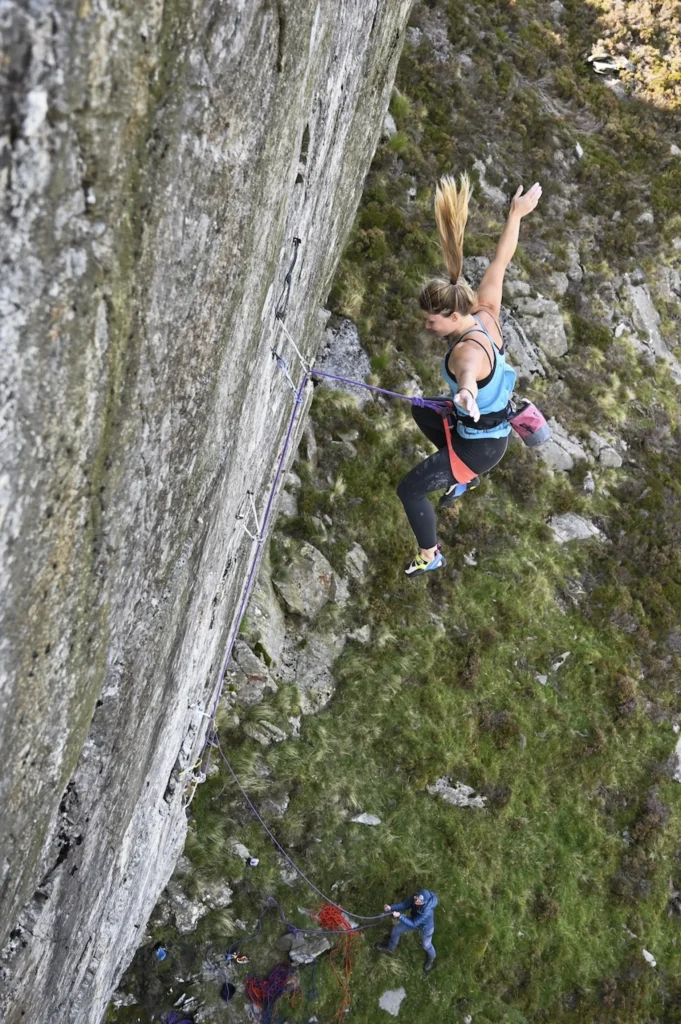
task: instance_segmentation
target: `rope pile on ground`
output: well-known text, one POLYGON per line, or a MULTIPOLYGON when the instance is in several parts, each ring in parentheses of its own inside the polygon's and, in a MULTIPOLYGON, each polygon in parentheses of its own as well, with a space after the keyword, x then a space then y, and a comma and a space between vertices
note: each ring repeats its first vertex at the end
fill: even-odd
POLYGON ((311 916, 318 922, 322 929, 336 933, 340 932, 343 936, 331 950, 329 956, 329 962, 342 990, 341 1001, 329 1024, 342 1021, 351 1004, 350 987, 350 982, 353 966, 353 961, 357 946, 361 940, 361 935, 358 930, 354 929, 341 909, 334 905, 328 904, 320 906, 313 911, 311 916))
POLYGON ((302 991, 294 968, 285 963, 277 965, 265 978, 258 978, 254 976, 248 976, 245 983, 246 994, 249 1000, 259 1010, 259 1024, 273 1024, 276 1007, 280 999, 287 993, 292 1009, 298 1008, 302 1003, 302 991))

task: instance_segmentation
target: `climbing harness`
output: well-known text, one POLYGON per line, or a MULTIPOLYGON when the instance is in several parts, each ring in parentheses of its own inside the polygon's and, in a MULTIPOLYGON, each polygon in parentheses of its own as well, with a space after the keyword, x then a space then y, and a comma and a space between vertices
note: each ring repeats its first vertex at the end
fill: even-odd
MULTIPOLYGON (((476 472, 470 469, 460 458, 454 450, 451 437, 451 428, 450 424, 451 414, 446 411, 442 411, 443 422, 449 458, 450 469, 455 480, 459 484, 468 484, 475 480, 477 476, 476 472)), ((450 403, 452 407, 454 403, 450 403)))

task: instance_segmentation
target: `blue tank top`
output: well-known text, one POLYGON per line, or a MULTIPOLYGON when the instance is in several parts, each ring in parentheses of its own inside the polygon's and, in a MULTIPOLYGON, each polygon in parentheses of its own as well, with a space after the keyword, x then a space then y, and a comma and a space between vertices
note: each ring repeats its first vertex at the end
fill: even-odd
MULTIPOLYGON (((477 315, 473 314, 481 330, 489 340, 494 353, 494 363, 491 374, 483 386, 479 388, 476 401, 481 414, 503 413, 507 406, 516 383, 516 373, 506 362, 504 349, 498 349, 482 321, 477 315)), ((468 426, 457 418, 457 431, 461 437, 472 439, 484 437, 496 438, 506 436, 511 430, 510 424, 505 420, 500 424, 489 429, 478 429, 468 426)), ((458 337, 445 355, 442 366, 442 376, 449 387, 452 397, 457 394, 459 388, 455 379, 450 373, 447 366, 450 355, 454 348, 470 331, 458 337)), ((468 418, 468 414, 457 406, 457 417, 461 415, 468 418)))

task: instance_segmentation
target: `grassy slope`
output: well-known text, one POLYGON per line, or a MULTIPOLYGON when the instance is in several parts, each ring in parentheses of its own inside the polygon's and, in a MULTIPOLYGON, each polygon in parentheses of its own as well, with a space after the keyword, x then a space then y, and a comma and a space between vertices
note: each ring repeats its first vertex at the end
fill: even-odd
MULTIPOLYGON (((456 1021, 469 1012, 475 1022, 681 1022, 680 919, 667 914, 670 886, 681 889, 681 789, 664 768, 675 740, 669 716, 679 713, 679 661, 664 645, 681 608, 681 470, 676 400, 665 370, 645 371, 625 344, 614 349, 597 313, 604 283, 621 270, 672 262, 672 238, 681 232, 675 197, 681 164, 668 160, 673 115, 645 102, 622 104, 590 72, 583 59, 604 30, 595 21, 599 8, 568 1, 562 28, 548 22, 548 4, 491 2, 475 7, 452 0, 439 6, 456 49, 471 54, 479 80, 469 89, 425 44, 404 53, 393 111, 400 131, 379 149, 332 298, 337 310, 354 315, 382 386, 396 387, 416 370, 428 391, 439 389, 437 347, 423 338, 413 295, 421 276, 438 264, 431 212, 433 179, 490 152, 511 181, 543 180, 546 200, 565 186, 550 160, 558 143, 567 151, 579 140, 586 154, 569 178, 581 189, 562 221, 537 214, 525 228, 517 262, 539 291, 549 272, 565 266, 568 243, 577 243, 588 272, 582 296, 564 303, 571 322, 571 351, 533 395, 577 435, 593 427, 615 430, 629 442, 631 459, 620 471, 601 472, 594 499, 584 497, 579 470, 571 478, 551 477, 519 444, 484 484, 441 521, 449 568, 429 581, 403 581, 400 566, 413 546, 393 487, 415 460, 422 440, 411 429, 407 408, 372 405, 362 414, 345 398, 319 391, 313 412, 322 457, 318 474, 302 465, 301 515, 286 525, 294 536, 313 536, 312 516, 328 513, 335 523, 323 552, 341 569, 345 552, 356 539, 372 557, 371 581, 352 595, 348 625, 370 622, 374 641, 367 647, 351 644, 337 666, 339 690, 329 711, 304 722, 301 739, 263 752, 234 732, 223 732, 237 769, 255 798, 279 782, 291 793, 290 809, 275 830, 306 872, 350 907, 368 913, 424 884, 438 891, 438 970, 424 981, 419 951, 406 939, 394 960, 381 960, 366 940, 353 973, 351 1019, 368 1023, 388 1019, 376 1006, 379 992, 404 984, 408 994, 399 1016, 405 1024, 456 1021), (611 540, 559 549, 551 542, 546 519, 568 509, 594 516, 611 540), (469 784, 489 797, 486 811, 447 808, 424 791, 442 773, 469 784), (359 433, 356 459, 328 442, 354 427, 359 433), (347 822, 347 811, 378 813, 384 825, 374 830, 347 822), (658 216, 654 229, 632 224, 647 207, 658 216), (643 945, 658 958, 657 972, 642 960, 643 945), (550 666, 566 650, 571 654, 557 672, 550 666), (474 549, 477 567, 463 560, 474 549)), ((294 921, 313 898, 303 885, 282 885, 275 856, 221 774, 198 791, 196 834, 187 848, 200 876, 240 879, 230 917, 252 922, 265 894, 275 894, 294 921), (257 871, 246 871, 227 849, 235 833, 262 861, 257 871)), ((225 916, 213 915, 188 939, 157 929, 173 950, 169 963, 151 966, 148 947, 140 952, 129 981, 144 990, 146 1006, 169 1006, 179 972, 196 971, 207 943, 236 935, 225 916)), ((324 962, 313 979, 320 998, 282 1020, 329 1019, 339 999, 334 976, 324 962)), ((499 229, 481 201, 472 212, 467 252, 489 253, 499 229)), ((296 706, 292 689, 283 687, 276 699, 250 714, 277 722, 296 706)), ((269 941, 252 945, 255 971, 267 972, 278 956, 269 941)), ((281 928, 267 921, 264 934, 273 940, 281 928)), ((656 72, 650 98, 665 91, 656 72)))

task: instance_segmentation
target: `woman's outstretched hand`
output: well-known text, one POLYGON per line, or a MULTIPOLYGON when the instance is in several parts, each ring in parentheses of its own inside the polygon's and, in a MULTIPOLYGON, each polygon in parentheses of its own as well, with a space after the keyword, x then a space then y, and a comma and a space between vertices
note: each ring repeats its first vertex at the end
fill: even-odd
POLYGON ((511 201, 511 212, 516 214, 522 218, 534 210, 542 194, 542 189, 540 183, 535 183, 523 196, 523 185, 519 186, 511 201))
POLYGON ((455 404, 465 411, 476 423, 480 418, 480 412, 477 403, 470 391, 466 387, 458 391, 453 400, 455 404))

